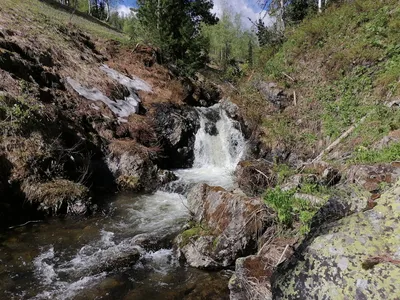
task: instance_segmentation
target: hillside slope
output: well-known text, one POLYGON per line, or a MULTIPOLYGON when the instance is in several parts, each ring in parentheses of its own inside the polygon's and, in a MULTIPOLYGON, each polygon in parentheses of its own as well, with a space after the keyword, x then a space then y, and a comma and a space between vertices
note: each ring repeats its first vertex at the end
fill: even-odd
MULTIPOLYGON (((192 85, 185 91, 180 81, 174 78, 167 69, 157 64, 155 51, 150 47, 130 44, 128 37, 91 17, 73 14, 52 1, 16 1, 4 0, 0 9, 0 182, 2 226, 45 214, 56 214, 68 212, 80 214, 95 209, 92 205, 100 200, 96 195, 112 192, 117 188, 138 191, 153 191, 160 182, 169 178, 157 167, 167 165, 178 167, 189 162, 193 153, 188 152, 177 154, 178 149, 193 141, 191 133, 183 130, 174 137, 175 145, 170 145, 165 129, 169 126, 173 127, 170 134, 174 134, 174 126, 181 126, 181 113, 187 115, 190 109, 182 106, 184 99, 195 92, 192 85), (168 160, 168 151, 178 155, 175 161, 168 160), (166 119, 166 115, 171 113, 176 117, 166 119)), ((185 130, 195 130, 193 126, 185 130)))
POLYGON ((260 120, 263 139, 268 148, 277 148, 286 153, 294 152, 304 159, 315 157, 350 127, 364 121, 326 157, 326 159, 341 159, 362 162, 390 161, 399 156, 399 146, 395 145, 381 155, 372 151, 380 140, 391 133, 393 137, 399 138, 400 112, 397 108, 400 95, 400 9, 397 0, 373 1, 352 1, 340 6, 332 5, 322 13, 305 20, 299 25, 289 28, 286 34, 286 42, 281 46, 273 46, 262 49, 256 67, 250 78, 242 80, 240 89, 234 97, 250 118, 260 120), (282 97, 283 107, 273 103, 274 98, 282 97), (270 82, 275 83, 268 88, 270 82))

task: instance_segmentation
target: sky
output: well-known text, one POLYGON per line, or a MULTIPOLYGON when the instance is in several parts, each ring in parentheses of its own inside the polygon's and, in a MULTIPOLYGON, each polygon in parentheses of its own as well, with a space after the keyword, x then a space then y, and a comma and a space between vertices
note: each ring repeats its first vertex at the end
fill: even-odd
MULTIPOLYGON (((248 19, 249 18, 255 21, 260 18, 260 12, 263 17, 265 12, 262 12, 260 7, 256 0, 214 0, 214 5, 213 12, 220 16, 222 12, 222 8, 224 7, 224 3, 228 5, 234 13, 240 13, 242 16, 243 25, 247 28, 250 28, 252 24, 248 19)), ((122 4, 118 6, 118 10, 122 15, 130 13, 129 7, 134 7, 136 4, 136 0, 122 0, 122 4)), ((270 16, 266 16, 264 21, 268 25, 271 21, 269 17, 270 16)))

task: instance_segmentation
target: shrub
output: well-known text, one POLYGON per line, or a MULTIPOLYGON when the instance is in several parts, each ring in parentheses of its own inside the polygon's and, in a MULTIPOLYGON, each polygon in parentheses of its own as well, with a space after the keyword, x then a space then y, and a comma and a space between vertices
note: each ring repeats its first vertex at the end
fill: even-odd
POLYGON ((307 233, 310 229, 310 223, 312 218, 319 208, 315 206, 308 201, 296 198, 295 195, 295 190, 284 191, 277 187, 277 188, 268 190, 265 195, 264 198, 265 203, 273 208, 277 214, 277 218, 279 223, 284 226, 288 227, 292 226, 294 222, 300 222, 300 227, 299 232, 303 234, 307 233))

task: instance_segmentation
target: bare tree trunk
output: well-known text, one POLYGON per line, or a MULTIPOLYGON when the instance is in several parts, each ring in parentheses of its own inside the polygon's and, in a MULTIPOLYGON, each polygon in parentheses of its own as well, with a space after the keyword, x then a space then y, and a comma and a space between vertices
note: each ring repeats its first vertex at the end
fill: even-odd
POLYGON ((88 0, 88 14, 91 15, 91 0, 88 0))
POLYGON ((320 14, 322 11, 322 0, 318 0, 318 10, 320 14))
POLYGON ((285 27, 284 20, 283 15, 284 17, 284 0, 280 0, 281 13, 280 14, 281 22, 281 26, 282 26, 281 30, 284 31, 285 27))
POLYGON ((107 17, 105 21, 108 22, 110 18, 110 5, 109 0, 105 1, 105 3, 107 7, 107 17))

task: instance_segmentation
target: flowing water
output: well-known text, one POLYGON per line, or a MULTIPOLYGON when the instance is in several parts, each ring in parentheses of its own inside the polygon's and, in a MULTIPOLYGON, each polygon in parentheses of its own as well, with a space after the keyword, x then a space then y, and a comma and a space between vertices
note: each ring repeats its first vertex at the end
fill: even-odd
POLYGON ((120 194, 109 200, 110 204, 105 210, 85 219, 79 218, 53 219, 45 223, 34 223, 10 230, 1 236, 0 255, 0 299, 207 299, 228 299, 227 282, 230 274, 225 272, 206 272, 191 268, 180 261, 172 247, 172 240, 182 229, 188 217, 185 194, 194 183, 203 182, 228 188, 233 188, 232 172, 245 150, 245 142, 236 122, 228 118, 218 105, 209 108, 198 109, 201 125, 196 135, 195 150, 195 161, 192 169, 174 170, 180 179, 151 195, 120 194))

